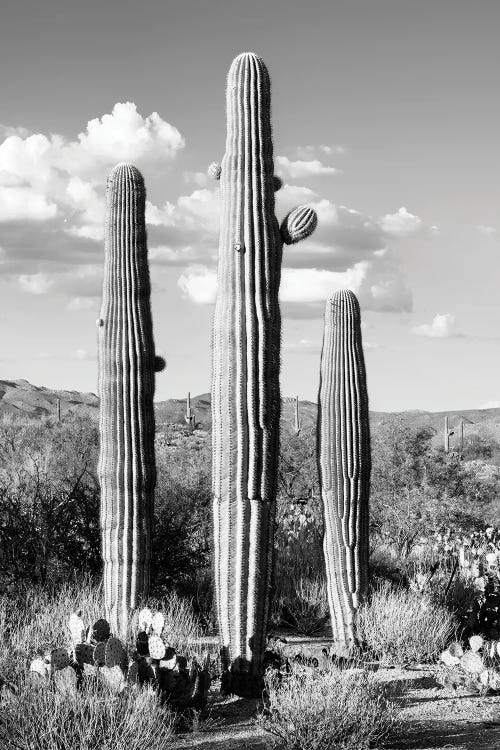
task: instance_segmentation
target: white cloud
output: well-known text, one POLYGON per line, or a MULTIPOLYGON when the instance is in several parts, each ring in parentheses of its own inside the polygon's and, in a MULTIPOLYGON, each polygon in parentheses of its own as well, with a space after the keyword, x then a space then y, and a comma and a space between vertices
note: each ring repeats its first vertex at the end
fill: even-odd
POLYGON ((43 221, 56 217, 58 210, 56 204, 40 193, 30 187, 10 186, 0 185, 0 222, 15 221, 43 221))
POLYGON ((296 156, 300 159, 310 159, 315 157, 320 154, 327 155, 342 155, 346 153, 346 148, 340 144, 332 145, 319 144, 321 145, 315 145, 297 146, 295 150, 296 156))
POLYGON ((287 157, 283 156, 277 156, 275 161, 282 174, 293 179, 318 176, 341 174, 341 170, 331 166, 324 165, 319 159, 301 160, 291 160, 287 157))
POLYGON ((492 400, 483 404, 478 407, 480 409, 495 409, 500 408, 500 400, 492 400))
POLYGON ((146 219, 149 224, 156 225, 163 225, 169 227, 179 227, 191 229, 205 229, 215 234, 219 229, 220 199, 218 190, 211 190, 204 188, 196 190, 189 195, 180 196, 175 203, 166 202, 163 208, 159 208, 147 201, 146 208, 146 219))
POLYGON ((176 128, 164 120, 155 112, 144 118, 139 113, 135 104, 131 102, 115 103, 112 113, 89 121, 86 130, 78 135, 78 140, 64 146, 62 153, 64 162, 80 172, 94 171, 96 163, 107 165, 112 165, 122 161, 140 162, 159 159, 163 161, 172 159, 185 145, 184 139, 176 128))
POLYGON ((67 305, 67 309, 71 311, 77 311, 90 309, 94 308, 97 309, 99 302, 98 297, 90 297, 74 297, 69 301, 67 305))
POLYGON ((457 335, 455 332, 455 317, 449 313, 439 314, 435 316, 430 324, 423 324, 415 327, 411 330, 417 335, 433 338, 449 338, 457 335))
MULTIPOLYGON (((322 309, 328 296, 341 288, 350 288, 357 294, 361 305, 367 309, 379 311, 410 311, 412 305, 411 294, 400 278, 391 273, 390 269, 381 269, 375 264, 364 261, 343 272, 338 272, 312 268, 283 268, 280 291, 280 299, 281 303, 304 304, 319 303, 318 312, 322 309)), ((215 270, 202 266, 193 266, 185 271, 178 280, 178 284, 183 293, 199 304, 209 304, 215 301, 217 278, 215 270)))
POLYGON ((395 214, 387 214, 379 219, 378 223, 383 232, 389 236, 398 237, 406 237, 418 233, 424 226, 421 218, 407 211, 406 207, 401 207, 395 214))
POLYGON ((59 294, 64 294, 73 298, 68 304, 68 309, 74 310, 83 309, 92 305, 83 302, 83 299, 88 297, 94 301, 101 294, 103 266, 90 265, 75 266, 68 270, 59 269, 50 273, 46 272, 40 272, 32 274, 21 274, 13 275, 11 280, 17 283, 24 292, 37 295, 45 294, 50 291, 59 294))
POLYGON ((217 281, 217 274, 215 270, 202 266, 191 266, 178 278, 178 285, 183 293, 190 298, 196 303, 201 304, 209 304, 215 301, 217 281))
POLYGON ((45 294, 52 288, 54 281, 48 274, 40 273, 35 274, 23 274, 19 275, 18 280, 19 286, 24 292, 35 295, 40 295, 45 294))
POLYGON ((88 352, 88 350, 84 349, 77 349, 70 353, 71 359, 76 359, 81 361, 90 360, 96 360, 96 354, 88 352))
POLYGON ((496 234, 497 233, 497 229, 491 226, 485 225, 477 225, 477 230, 482 234, 486 236, 492 236, 496 234))
POLYGON ((51 261, 60 251, 61 239, 64 235, 81 241, 82 246, 89 242, 103 242, 104 194, 106 177, 113 165, 121 161, 137 162, 141 168, 149 165, 157 171, 170 162, 184 146, 184 140, 178 130, 155 113, 145 117, 138 112, 135 103, 116 103, 111 113, 89 121, 85 130, 72 140, 57 134, 30 133, 22 128, 2 128, 0 133, 4 138, 0 145, 0 222, 13 224, 25 222, 23 233, 10 231, 11 239, 5 245, 8 256, 19 258, 19 249, 26 240, 28 221, 48 225, 51 221, 50 232, 52 237, 58 237, 58 241, 46 241, 46 237, 32 235, 31 241, 36 243, 38 262, 51 261))
POLYGON ((185 182, 193 184, 200 188, 203 188, 208 186, 210 182, 210 178, 206 172, 196 171, 195 172, 189 171, 185 171, 183 175, 185 182))

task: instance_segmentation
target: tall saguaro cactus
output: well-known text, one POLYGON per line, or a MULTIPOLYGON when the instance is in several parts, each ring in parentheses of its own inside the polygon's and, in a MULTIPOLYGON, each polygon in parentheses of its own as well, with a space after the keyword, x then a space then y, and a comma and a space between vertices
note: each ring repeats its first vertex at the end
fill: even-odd
POLYGON ((145 222, 145 190, 143 178, 137 168, 129 164, 120 164, 112 170, 107 183, 106 206, 105 262, 101 311, 98 323, 98 342, 100 417, 100 450, 98 473, 101 489, 101 514, 102 550, 104 565, 104 590, 106 614, 115 633, 125 636, 131 609, 136 607, 140 598, 148 594, 153 516, 153 496, 156 478, 154 446, 154 420, 153 401, 156 370, 161 370, 165 362, 155 357, 150 300, 150 289, 145 222))
POLYGON ((324 550, 327 578, 328 595, 334 643, 342 651, 348 649, 356 642, 355 613, 367 589, 368 557, 369 484, 371 463, 368 401, 364 360, 362 345, 359 302, 351 290, 342 290, 332 295, 326 302, 323 346, 321 358, 318 415, 318 461, 324 516, 324 550))
POLYGON ((274 192, 281 183, 274 175, 270 114, 270 84, 268 72, 262 60, 253 53, 243 53, 232 62, 227 81, 227 130, 226 149, 221 168, 214 164, 209 169, 213 177, 220 179, 222 204, 219 251, 218 283, 213 332, 212 420, 213 430, 213 505, 216 600, 223 657, 226 670, 225 685, 228 692, 248 694, 258 689, 262 675, 268 616, 275 512, 280 409, 279 371, 281 318, 278 300, 283 242, 291 243, 308 236, 316 226, 316 214, 309 208, 297 208, 287 216, 280 229, 274 213, 274 192))

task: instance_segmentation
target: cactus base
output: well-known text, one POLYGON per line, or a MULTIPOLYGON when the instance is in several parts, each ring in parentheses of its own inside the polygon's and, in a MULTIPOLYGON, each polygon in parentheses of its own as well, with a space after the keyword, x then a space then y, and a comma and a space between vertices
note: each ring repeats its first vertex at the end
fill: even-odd
POLYGON ((256 699, 261 698, 264 688, 264 677, 252 675, 251 673, 227 671, 221 675, 221 684, 220 691, 223 696, 235 695, 247 699, 256 699))

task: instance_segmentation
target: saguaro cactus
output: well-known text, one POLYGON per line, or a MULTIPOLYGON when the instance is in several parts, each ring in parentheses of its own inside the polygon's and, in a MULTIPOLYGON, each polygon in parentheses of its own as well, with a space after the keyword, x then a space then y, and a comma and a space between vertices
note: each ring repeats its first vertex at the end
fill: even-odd
POLYGON ((194 411, 191 407, 190 392, 188 394, 186 404, 186 409, 184 417, 185 421, 189 426, 192 433, 195 428, 195 416, 194 411))
POLYGON ((360 311, 356 296, 349 290, 342 290, 332 295, 326 302, 323 346, 321 359, 318 416, 318 463, 324 515, 324 549, 328 594, 334 644, 342 651, 348 649, 356 642, 355 613, 367 589, 368 565, 368 534, 370 470, 371 464, 368 401, 364 360, 362 345, 360 311))
POLYGON ((274 192, 281 184, 274 176, 270 115, 270 84, 268 72, 262 60, 252 53, 243 53, 232 62, 227 81, 227 130, 226 149, 221 168, 214 164, 209 169, 212 176, 221 180, 222 202, 217 293, 213 333, 212 417, 213 433, 213 502, 216 599, 225 675, 224 686, 229 693, 248 694, 260 689, 268 618, 275 508, 280 408, 279 376, 281 319, 278 300, 283 242, 295 242, 311 233, 316 225, 316 215, 311 208, 299 208, 288 215, 280 229, 274 214, 274 192))
POLYGON ((101 489, 101 512, 102 550, 104 565, 104 590, 106 614, 114 633, 125 636, 131 609, 136 607, 140 598, 148 594, 153 516, 153 496, 156 478, 154 446, 154 421, 153 400, 156 370, 163 369, 164 361, 155 357, 150 301, 150 290, 145 223, 145 190, 142 175, 132 164, 120 164, 112 170, 107 182, 106 205, 105 261, 101 312, 98 321, 98 341, 100 416, 100 450, 98 473, 101 489))

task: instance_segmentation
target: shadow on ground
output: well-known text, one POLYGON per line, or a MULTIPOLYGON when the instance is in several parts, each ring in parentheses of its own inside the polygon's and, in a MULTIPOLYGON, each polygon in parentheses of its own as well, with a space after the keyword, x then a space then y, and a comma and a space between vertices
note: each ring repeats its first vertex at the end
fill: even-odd
POLYGON ((405 723, 404 730, 404 736, 395 736, 386 746, 392 750, 434 750, 440 748, 452 750, 498 750, 500 746, 500 716, 498 722, 485 721, 481 722, 471 722, 466 725, 462 722, 436 721, 405 723))

